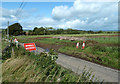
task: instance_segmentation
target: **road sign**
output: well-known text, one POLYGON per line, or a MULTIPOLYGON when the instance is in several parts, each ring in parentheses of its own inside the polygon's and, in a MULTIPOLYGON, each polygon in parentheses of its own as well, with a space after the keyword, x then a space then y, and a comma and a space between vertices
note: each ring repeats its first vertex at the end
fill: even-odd
POLYGON ((24 48, 27 50, 31 51, 36 50, 36 48, 35 43, 24 43, 24 48))

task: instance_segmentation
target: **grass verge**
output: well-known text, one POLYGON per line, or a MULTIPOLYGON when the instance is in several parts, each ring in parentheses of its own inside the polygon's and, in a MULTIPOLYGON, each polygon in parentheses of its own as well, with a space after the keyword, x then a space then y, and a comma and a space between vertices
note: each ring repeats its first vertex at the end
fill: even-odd
POLYGON ((79 75, 78 75, 74 73, 70 70, 64 68, 57 64, 56 64, 55 60, 53 60, 51 59, 51 55, 47 55, 47 54, 43 52, 38 55, 35 55, 34 53, 27 51, 21 47, 18 48, 14 47, 13 47, 15 51, 13 52, 12 50, 12 54, 11 58, 7 59, 3 64, 3 82, 91 82, 89 83, 95 82, 99 82, 99 80, 95 78, 91 71, 87 71, 84 69, 82 73, 79 75), (93 80, 94 79, 96 80, 93 80))

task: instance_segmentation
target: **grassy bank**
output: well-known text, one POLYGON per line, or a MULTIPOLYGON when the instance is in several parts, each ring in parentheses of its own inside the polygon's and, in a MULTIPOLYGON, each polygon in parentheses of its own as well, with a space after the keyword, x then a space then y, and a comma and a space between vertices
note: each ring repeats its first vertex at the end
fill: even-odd
POLYGON ((10 45, 8 44, 10 43, 4 40, 2 40, 2 51, 6 46, 10 45))
POLYGON ((92 82, 97 81, 98 83, 98 80, 97 79, 93 81, 93 79, 95 79, 94 75, 92 75, 92 72, 83 70, 83 73, 79 74, 81 75, 78 75, 74 73, 70 70, 64 68, 59 65, 56 64, 55 60, 52 60, 51 57, 52 54, 47 55, 46 53, 42 53, 38 55, 35 55, 34 53, 26 51, 21 47, 18 48, 14 47, 14 51, 12 51, 11 58, 7 59, 3 64, 3 70, 2 68, 3 72, 2 70, 3 76, 3 82, 92 82))

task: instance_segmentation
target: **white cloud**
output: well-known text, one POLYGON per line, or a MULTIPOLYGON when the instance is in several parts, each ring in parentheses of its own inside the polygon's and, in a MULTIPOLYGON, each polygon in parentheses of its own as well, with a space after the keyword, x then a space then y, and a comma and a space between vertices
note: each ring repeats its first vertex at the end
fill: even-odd
MULTIPOLYGON (((38 10, 33 8, 33 9, 25 11, 26 10, 22 10, 21 19, 17 22, 20 22, 23 27, 23 28, 27 29, 28 28, 33 29, 36 25, 37 27, 44 26, 49 27, 51 26, 55 28, 71 28, 89 30, 99 30, 106 29, 104 30, 113 29, 117 29, 118 27, 118 20, 117 22, 118 16, 118 3, 98 2, 81 2, 81 0, 76 0, 71 7, 67 5, 65 5, 55 6, 51 12, 52 17, 45 17, 47 16, 41 17, 40 15, 36 16, 32 16, 32 11, 38 11, 38 10)), ((13 23, 14 22, 17 21, 19 17, 15 17, 15 14, 17 10, 11 10, 13 9, 8 10, 8 9, 0 8, 1 9, 2 9, 2 18, 0 18, 0 22, 2 19, 3 25, 6 25, 8 20, 11 19, 13 23)), ((1 11, 0 12, 1 14, 1 11)))
POLYGON ((103 19, 106 21, 109 19, 107 17, 103 19))
POLYGON ((99 2, 100 3, 96 2, 83 2, 80 0, 76 0, 73 5, 72 7, 64 6, 55 6, 57 7, 53 8, 52 15, 54 20, 59 20, 59 21, 63 20, 65 21, 64 24, 58 26, 60 27, 64 27, 62 28, 69 27, 75 28, 82 29, 80 28, 87 29, 99 29, 101 30, 106 28, 105 24, 106 25, 109 25, 108 28, 116 29, 118 28, 117 24, 118 26, 117 20, 118 16, 117 15, 118 13, 117 8, 118 10, 118 6, 117 4, 119 3, 115 3, 99 2), (115 24, 114 26, 111 24, 115 24), (87 22, 84 21, 87 20, 87 22), (82 23, 84 24, 81 24, 82 23))
POLYGON ((74 19, 76 20, 72 20, 68 21, 65 23, 61 25, 58 26, 61 28, 77 28, 78 26, 82 26, 87 24, 87 20, 83 21, 78 20, 80 19, 74 19))
POLYGON ((81 2, 81 0, 76 0, 73 5, 73 6, 69 8, 68 6, 57 6, 54 8, 53 9, 52 14, 53 18, 58 20, 65 19, 79 18, 83 17, 84 14, 84 17, 90 16, 97 13, 101 11, 103 4, 97 3, 89 3, 81 2))
POLYGON ((0 7, 1 12, 0 10, 0 17, 1 15, 0 19, 0 23, 2 23, 2 28, 6 28, 7 27, 7 23, 9 20, 10 24, 10 25, 16 22, 19 22, 25 18, 29 17, 30 15, 28 12, 21 9, 8 9, 0 7), (17 15, 16 16, 16 14, 17 14, 17 15))

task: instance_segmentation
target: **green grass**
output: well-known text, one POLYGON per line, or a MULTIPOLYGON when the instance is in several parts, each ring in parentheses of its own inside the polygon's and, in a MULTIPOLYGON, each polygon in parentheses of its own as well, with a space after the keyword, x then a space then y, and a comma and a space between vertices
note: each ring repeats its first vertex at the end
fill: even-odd
POLYGON ((60 36, 96 36, 109 35, 107 36, 112 35, 119 35, 117 34, 59 34, 57 35, 34 35, 22 36, 15 36, 14 38, 22 39, 26 38, 30 38, 43 37, 47 37, 60 36))
POLYGON ((7 46, 9 45, 9 42, 2 40, 2 50, 7 46))
POLYGON ((113 44, 118 44, 118 40, 120 37, 105 37, 107 38, 100 37, 102 38, 98 37, 100 38, 91 38, 94 40, 100 43, 113 44))

